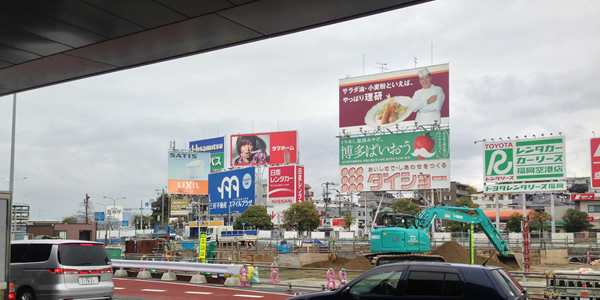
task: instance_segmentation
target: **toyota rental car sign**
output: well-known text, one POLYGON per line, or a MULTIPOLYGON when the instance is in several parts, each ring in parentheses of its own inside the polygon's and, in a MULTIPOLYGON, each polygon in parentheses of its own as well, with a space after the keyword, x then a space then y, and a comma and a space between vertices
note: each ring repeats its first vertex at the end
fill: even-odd
POLYGON ((502 183, 520 181, 525 181, 554 180, 565 179, 565 156, 566 152, 564 140, 564 136, 549 138, 491 142, 484 143, 484 183, 502 183))

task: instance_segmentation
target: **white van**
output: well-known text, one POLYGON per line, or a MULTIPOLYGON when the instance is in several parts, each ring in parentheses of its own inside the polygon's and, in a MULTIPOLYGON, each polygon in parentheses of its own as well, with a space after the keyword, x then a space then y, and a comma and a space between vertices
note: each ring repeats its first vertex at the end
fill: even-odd
POLYGON ((96 242, 73 240, 53 240, 27 240, 11 241, 10 282, 14 283, 17 300, 68 299, 112 299, 114 291, 112 263, 104 244, 96 242))

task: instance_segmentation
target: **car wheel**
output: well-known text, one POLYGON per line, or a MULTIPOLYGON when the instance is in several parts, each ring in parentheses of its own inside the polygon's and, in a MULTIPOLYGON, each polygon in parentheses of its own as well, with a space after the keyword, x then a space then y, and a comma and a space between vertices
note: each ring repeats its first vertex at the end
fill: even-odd
POLYGON ((34 300, 36 299, 35 294, 32 289, 23 289, 25 290, 21 291, 17 297, 17 300, 34 300))

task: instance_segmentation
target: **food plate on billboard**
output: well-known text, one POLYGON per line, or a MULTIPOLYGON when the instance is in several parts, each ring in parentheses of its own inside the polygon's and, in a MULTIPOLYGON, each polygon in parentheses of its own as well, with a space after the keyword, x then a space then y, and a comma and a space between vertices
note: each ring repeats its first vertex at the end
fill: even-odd
POLYGON ((382 101, 374 105, 365 115, 365 124, 375 128, 379 127, 383 128, 395 125, 405 120, 412 112, 407 108, 412 98, 405 96, 397 96, 393 97, 389 97, 388 100, 382 101))

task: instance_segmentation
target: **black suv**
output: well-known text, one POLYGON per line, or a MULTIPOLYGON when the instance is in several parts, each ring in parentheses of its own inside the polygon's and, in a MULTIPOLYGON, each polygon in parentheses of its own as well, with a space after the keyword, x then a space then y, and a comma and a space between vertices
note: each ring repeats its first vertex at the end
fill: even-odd
POLYGON ((420 262, 418 263, 398 263, 382 265, 362 274, 347 284, 333 291, 306 294, 289 298, 293 300, 346 299, 380 299, 393 298, 426 300, 427 299, 451 299, 522 300, 529 299, 521 285, 503 268, 490 266, 444 263, 432 263, 420 262))

